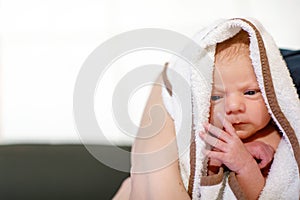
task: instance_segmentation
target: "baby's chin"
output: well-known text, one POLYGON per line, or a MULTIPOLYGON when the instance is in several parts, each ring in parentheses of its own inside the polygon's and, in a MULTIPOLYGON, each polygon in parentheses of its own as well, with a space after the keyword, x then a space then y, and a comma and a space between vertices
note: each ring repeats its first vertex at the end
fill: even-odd
POLYGON ((236 130, 236 133, 241 140, 245 140, 250 138, 253 134, 252 131, 244 130, 236 130))
POLYGON ((251 127, 249 127, 249 124, 234 124, 232 125, 235 130, 236 134, 238 135, 240 139, 246 139, 251 136, 251 127))
POLYGON ((237 133, 237 134, 240 139, 243 140, 247 139, 249 136, 248 137, 248 132, 247 132, 240 130, 235 132, 237 133))

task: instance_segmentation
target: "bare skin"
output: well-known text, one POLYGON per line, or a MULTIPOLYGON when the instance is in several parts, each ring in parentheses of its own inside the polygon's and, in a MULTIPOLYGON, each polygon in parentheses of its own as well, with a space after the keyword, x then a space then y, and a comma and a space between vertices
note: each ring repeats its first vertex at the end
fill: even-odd
MULTIPOLYGON (((129 199, 190 199, 183 185, 178 166, 179 164, 177 159, 174 162, 162 169, 150 173, 138 174, 132 173, 130 178, 126 179, 113 199, 115 200, 122 199, 122 200, 129 199)), ((164 147, 175 139, 175 135, 174 122, 166 111, 166 122, 163 128, 155 137, 145 140, 136 140, 133 149, 134 152, 152 152, 164 147)), ((254 138, 248 141, 245 141, 244 147, 251 153, 251 159, 255 158, 263 160, 261 166, 255 162, 251 164, 257 169, 257 173, 259 172, 259 168, 264 168, 273 158, 275 146, 270 151, 270 145, 265 143, 264 137, 270 137, 268 136, 261 135, 261 137, 254 138)), ((161 88, 158 86, 154 86, 149 97, 141 123, 141 127, 146 126, 151 121, 148 115, 150 108, 154 105, 159 105, 165 110, 162 100, 161 93, 161 88)), ((214 161, 218 168, 223 163, 216 159, 211 159, 211 165, 214 165, 214 161)), ((178 156, 176 151, 174 151, 175 156, 178 156)), ((160 77, 158 81, 162 81, 160 77)), ((134 164, 133 160, 132 164, 134 164)))
MULTIPOLYGON (((274 125, 270 124, 270 117, 259 89, 249 56, 249 50, 247 46, 240 51, 238 55, 229 59, 225 56, 216 56, 212 100, 210 124, 208 123, 204 124, 205 132, 201 132, 200 136, 205 142, 214 147, 214 148, 206 153, 210 160, 209 167, 213 166, 212 173, 215 173, 222 164, 223 164, 236 173, 238 182, 248 199, 257 199, 265 184, 266 173, 262 173, 261 168, 266 167, 269 162, 273 159, 273 155, 279 143, 281 138, 274 125), (259 164, 254 159, 263 159, 259 164), (257 150, 257 145, 260 149, 259 153, 257 150), (263 158, 262 153, 267 157, 263 158), (210 132, 213 136, 207 133, 210 132)), ((268 171, 268 168, 263 171, 268 171)))
MULTIPOLYGON (((160 106, 164 110, 165 116, 165 124, 156 135, 147 139, 141 139, 137 138, 134 143, 133 150, 132 163, 133 169, 135 165, 140 165, 138 158, 134 157, 135 153, 149 153, 161 150, 165 148, 171 149, 167 157, 163 157, 163 154, 159 154, 162 156, 157 156, 157 160, 153 160, 150 162, 162 162, 161 169, 146 173, 131 173, 131 186, 130 199, 140 199, 138 200, 147 199, 190 199, 183 185, 182 180, 180 175, 177 151, 175 131, 173 120, 165 109, 161 95, 161 86, 154 85, 147 103, 145 109, 141 122, 141 127, 144 127, 152 123, 149 115, 152 105, 160 106), (168 160, 173 160, 173 162, 168 162, 168 160), (163 162, 165 159, 166 163, 163 162)), ((158 82, 162 82, 161 76, 159 77, 158 82)), ((158 117, 154 114, 153 118, 158 117)))
MULTIPOLYGON (((221 165, 224 165, 236 174, 237 179, 247 199, 257 199, 259 196, 265 184, 266 175, 269 170, 270 164, 281 138, 275 127, 270 123, 270 117, 258 86, 249 56, 249 47, 244 48, 242 43, 242 51, 235 52, 233 57, 221 56, 217 52, 215 62, 214 81, 209 122, 203 124, 205 131, 199 133, 202 140, 214 148, 205 152, 209 158, 208 175, 217 173, 221 165)), ((131 182, 127 181, 127 190, 130 190, 129 199, 190 199, 183 185, 179 169, 174 123, 164 106, 161 95, 161 88, 155 84, 152 91, 145 110, 141 123, 141 127, 144 127, 151 123, 151 119, 148 114, 154 105, 158 105, 164 110, 165 116, 165 124, 157 134, 146 139, 138 137, 135 142, 133 148, 131 182), (143 173, 138 173, 136 169, 141 166, 145 169, 157 163, 163 164, 151 171, 146 171, 143 173), (151 154, 155 155, 155 152, 160 152, 155 156, 145 160, 141 159, 136 153, 151 154), (171 150, 166 155, 163 150, 167 149, 171 150)), ((153 134, 140 131, 138 136, 145 136, 153 134)), ((153 120, 160 116, 152 115, 153 120)), ((122 191, 125 194, 129 194, 129 192, 122 191)), ((227 49, 222 51, 226 53, 227 49)))

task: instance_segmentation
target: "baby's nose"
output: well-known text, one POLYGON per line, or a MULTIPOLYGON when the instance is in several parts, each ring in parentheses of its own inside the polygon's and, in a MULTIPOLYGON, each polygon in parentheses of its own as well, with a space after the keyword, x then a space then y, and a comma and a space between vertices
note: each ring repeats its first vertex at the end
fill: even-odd
POLYGON ((243 97, 239 95, 235 94, 234 94, 227 96, 225 99, 225 110, 226 114, 232 114, 240 112, 244 112, 246 107, 245 108, 245 103, 243 97))

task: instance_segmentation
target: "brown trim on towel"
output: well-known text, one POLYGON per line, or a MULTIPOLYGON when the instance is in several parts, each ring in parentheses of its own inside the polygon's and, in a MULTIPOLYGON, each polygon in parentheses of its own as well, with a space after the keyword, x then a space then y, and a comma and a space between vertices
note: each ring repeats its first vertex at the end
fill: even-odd
POLYGON ((162 77, 167 90, 170 96, 172 96, 172 86, 169 80, 168 81, 167 72, 166 73, 168 66, 169 63, 167 61, 164 66, 163 72, 162 73, 162 77))
POLYGON ((258 47, 259 49, 261 62, 263 78, 264 78, 264 85, 266 93, 267 98, 271 109, 275 117, 278 121, 287 135, 293 148, 294 156, 297 162, 299 174, 300 174, 300 149, 299 142, 297 138, 294 130, 285 116, 281 110, 281 109, 277 100, 273 84, 271 75, 270 68, 266 51, 262 37, 260 33, 256 27, 250 22, 248 20, 242 19, 240 19, 250 25, 254 30, 255 31, 258 42, 258 47))
POLYGON ((190 174, 188 188, 188 193, 191 198, 192 198, 192 196, 194 185, 195 175, 196 157, 196 150, 195 135, 195 131, 193 125, 194 119, 192 115, 192 117, 191 137, 190 152, 190 174))
POLYGON ((203 186, 210 186, 220 184, 222 182, 224 174, 224 169, 225 168, 221 167, 220 166, 218 174, 206 176, 202 176, 201 178, 200 185, 203 186))
POLYGON ((234 172, 230 172, 228 179, 228 182, 231 189, 235 196, 238 200, 245 200, 247 199, 240 186, 237 179, 235 174, 234 172))

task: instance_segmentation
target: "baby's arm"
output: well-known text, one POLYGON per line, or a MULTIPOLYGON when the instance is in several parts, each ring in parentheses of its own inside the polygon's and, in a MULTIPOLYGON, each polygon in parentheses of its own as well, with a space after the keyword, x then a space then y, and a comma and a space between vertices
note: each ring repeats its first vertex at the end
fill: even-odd
POLYGON ((219 150, 220 151, 208 151, 207 155, 209 158, 218 160, 225 165, 231 170, 235 172, 238 181, 248 200, 249 199, 257 199, 263 188, 265 184, 265 180, 262 174, 258 165, 243 143, 237 135, 234 129, 230 123, 226 119, 222 119, 225 131, 222 130, 212 125, 208 124, 205 125, 205 129, 216 137, 211 136, 205 132, 200 133, 201 138, 206 142, 219 150))
POLYGON ((244 144, 246 148, 254 158, 258 161, 258 165, 260 168, 261 169, 265 168, 273 159, 275 152, 274 148, 270 145, 260 141, 254 141, 245 143, 244 144))

